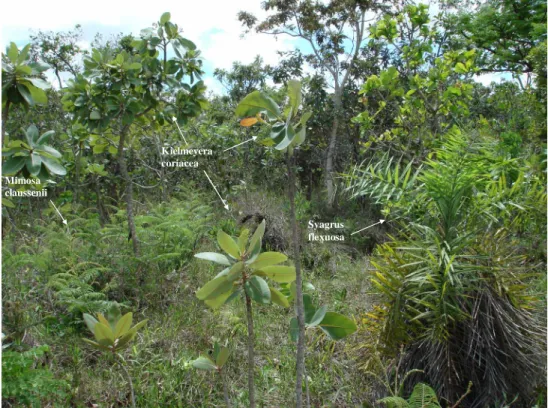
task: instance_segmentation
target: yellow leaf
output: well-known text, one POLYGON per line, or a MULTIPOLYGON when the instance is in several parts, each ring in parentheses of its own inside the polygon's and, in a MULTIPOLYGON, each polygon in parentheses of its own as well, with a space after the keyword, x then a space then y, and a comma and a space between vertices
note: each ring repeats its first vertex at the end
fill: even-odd
POLYGON ((249 127, 257 123, 258 121, 259 120, 255 117, 247 117, 249 118, 245 118, 240 121, 240 125, 245 127, 249 127))

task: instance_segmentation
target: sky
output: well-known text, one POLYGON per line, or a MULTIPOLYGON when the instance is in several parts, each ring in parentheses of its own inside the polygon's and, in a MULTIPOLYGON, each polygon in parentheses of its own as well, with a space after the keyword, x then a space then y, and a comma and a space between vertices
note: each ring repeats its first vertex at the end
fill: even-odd
POLYGON ((261 0, 186 0, 170 1, 160 0, 144 2, 121 0, 95 0, 81 3, 66 0, 44 1, 28 0, 23 4, 12 1, 4 1, 0 7, 1 37, 2 50, 12 41, 20 47, 28 43, 30 32, 39 30, 50 31, 64 31, 72 29, 77 24, 81 24, 84 34, 81 46, 88 48, 96 33, 101 33, 104 38, 121 33, 129 33, 138 34, 141 29, 151 26, 166 11, 171 12, 171 20, 183 29, 183 36, 194 42, 202 53, 205 73, 204 80, 211 91, 219 94, 223 91, 222 85, 211 76, 215 68, 229 69, 236 60, 246 64, 252 62, 256 55, 260 55, 266 64, 276 64, 279 58, 276 51, 293 50, 297 41, 286 36, 275 38, 269 35, 250 33, 242 37, 244 30, 237 18, 238 10, 250 11, 259 17, 265 14, 260 8, 261 0))
MULTIPOLYGON (((64 31, 72 29, 77 23, 82 26, 83 31, 82 48, 88 48, 96 33, 101 33, 106 40, 111 35, 132 33, 137 35, 141 29, 151 26, 166 11, 171 12, 171 20, 183 29, 183 36, 193 41, 202 53, 205 73, 204 80, 210 91, 217 93, 223 93, 223 87, 212 75, 215 68, 229 69, 236 60, 246 64, 252 62, 256 55, 260 55, 266 64, 275 64, 279 59, 277 52, 294 49, 299 44, 296 39, 286 36, 275 37, 270 35, 251 33, 244 35, 244 30, 237 18, 237 12, 243 10, 251 12, 260 18, 266 14, 260 7, 262 0, 180 0, 174 1, 158 0, 145 2, 122 0, 95 0, 81 3, 65 0, 46 1, 28 0, 23 3, 5 0, 0 8, 1 38, 2 49, 12 41, 21 47, 28 43, 30 33, 40 30, 49 31, 64 31)), ((492 80, 501 81, 502 75, 488 74, 476 79, 488 85, 492 80)))

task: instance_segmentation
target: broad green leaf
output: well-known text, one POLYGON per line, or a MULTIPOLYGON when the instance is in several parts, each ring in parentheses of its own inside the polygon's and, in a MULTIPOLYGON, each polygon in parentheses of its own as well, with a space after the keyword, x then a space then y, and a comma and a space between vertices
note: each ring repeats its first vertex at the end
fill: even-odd
POLYGON ((249 237, 249 230, 244 228, 241 232, 239 237, 238 238, 238 244, 240 253, 244 254, 249 237))
POLYGON ((92 333, 94 333, 94 328, 95 326, 98 322, 99 321, 89 314, 85 313, 84 313, 83 315, 83 319, 86 325, 91 332, 92 333))
POLYGON ((60 158, 63 156, 60 152, 53 148, 47 145, 38 145, 34 150, 38 152, 43 153, 47 156, 51 156, 53 158, 60 158))
POLYGON ((256 249, 256 244, 260 245, 263 236, 265 231, 265 227, 266 225, 265 220, 263 220, 256 229, 253 235, 252 235, 248 249, 248 253, 253 253, 256 249))
POLYGON ((226 276, 229 281, 232 282, 236 281, 238 279, 242 276, 242 271, 244 266, 244 262, 238 262, 232 266, 226 276))
POLYGON ((103 351, 110 351, 110 348, 104 345, 98 343, 89 339, 85 338, 82 339, 82 340, 96 348, 103 351))
POLYGON ((223 367, 226 362, 227 361, 229 356, 229 352, 228 348, 224 347, 222 347, 219 352, 216 358, 216 364, 218 368, 223 367))
POLYGON ((37 145, 43 145, 49 138, 55 134, 55 131, 51 130, 44 133, 40 136, 36 142, 37 145))
POLYGON ((201 300, 213 299, 220 295, 225 293, 229 291, 233 287, 233 283, 228 280, 226 276, 221 276, 208 282, 200 289, 196 293, 197 298, 201 300))
POLYGON ((117 350, 122 349, 128 345, 131 340, 135 337, 136 333, 136 332, 130 330, 119 338, 115 346, 117 350))
POLYGON ((213 361, 206 357, 199 357, 199 358, 193 361, 192 363, 193 367, 204 370, 213 371, 217 369, 217 368, 213 361))
POLYGON ((241 117, 248 117, 255 116, 259 113, 266 113, 269 119, 275 119, 280 117, 280 109, 276 103, 267 95, 260 91, 254 91, 246 96, 238 105, 235 111, 236 116, 241 117))
POLYGON ((10 208, 16 208, 15 204, 10 200, 5 198, 2 198, 1 202, 2 206, 10 208))
POLYGON ((180 45, 189 50, 196 50, 196 45, 191 41, 185 38, 180 37, 179 40, 178 38, 180 45))
POLYGON ((291 266, 283 266, 278 265, 274 266, 267 266, 260 269, 266 276, 276 282, 281 283, 290 283, 296 279, 296 274, 295 267, 291 266))
POLYGON ((19 92, 19 93, 27 103, 27 104, 31 106, 34 105, 34 100, 30 91, 24 84, 19 83, 16 85, 19 92))
POLYGON ((309 323, 312 319, 316 313, 316 309, 313 304, 311 296, 307 294, 303 294, 303 303, 305 314, 305 323, 309 323))
POLYGON ((264 252, 259 255, 254 261, 254 262, 249 265, 252 269, 258 270, 264 267, 281 263, 287 260, 287 256, 281 253, 277 252, 264 252))
POLYGON ((296 318, 294 316, 290 321, 290 337, 293 342, 296 342, 298 339, 299 331, 298 322, 296 318))
POLYGON ((47 96, 47 95, 44 90, 38 88, 34 86, 27 86, 32 96, 33 101, 37 104, 46 105, 48 101, 47 96))
POLYGON ((113 345, 114 341, 114 336, 110 326, 105 325, 104 323, 99 322, 95 324, 94 330, 94 334, 96 339, 100 344, 104 344, 113 345))
POLYGON ((300 81, 295 80, 291 80, 287 82, 289 101, 289 106, 292 110, 294 117, 297 113, 301 102, 302 93, 301 92, 301 85, 300 81))
POLYGON ((39 133, 38 128, 34 125, 30 125, 25 132, 25 135, 27 142, 30 146, 34 146, 36 143, 39 137, 39 133))
POLYGON ((27 58, 28 57, 31 45, 32 44, 27 44, 21 51, 18 56, 17 61, 18 64, 22 64, 27 58))
POLYGON ((257 302, 262 304, 266 304, 270 303, 271 297, 270 290, 266 281, 260 277, 256 276, 252 276, 247 283, 251 291, 251 297, 257 302))
POLYGON ((324 318, 327 310, 327 306, 323 305, 325 306, 323 306, 316 310, 314 314, 310 320, 307 324, 312 327, 317 326, 324 318))
POLYGON ((357 330, 357 326, 353 320, 345 316, 338 313, 332 312, 327 312, 324 318, 319 325, 322 330, 333 340, 339 340, 353 333, 357 330))
POLYGON ((466 67, 463 63, 459 62, 455 65, 454 71, 455 69, 455 72, 460 74, 465 73, 468 71, 466 67))
POLYGON ((42 156, 42 161, 50 174, 64 176, 67 172, 65 168, 54 159, 48 157, 42 156))
POLYGON ((101 119, 101 115, 99 111, 97 110, 93 110, 90 114, 89 118, 92 120, 99 120, 101 119))
POLYGON ((212 252, 203 252, 205 253, 200 253, 193 255, 197 258, 206 260, 214 262, 223 265, 227 265, 227 266, 231 265, 231 264, 228 258, 224 255, 212 252))
POLYGON ((9 47, 7 50, 7 55, 10 61, 14 64, 16 64, 19 53, 18 49, 15 43, 13 42, 11 42, 9 47))
POLYGON ((30 81, 33 86, 40 89, 41 90, 47 90, 51 88, 51 85, 46 81, 40 78, 26 78, 26 80, 30 81))
POLYGON ((3 163, 2 170, 3 175, 10 175, 18 173, 24 166, 25 164, 26 159, 23 157, 13 157, 3 163))
POLYGON ((115 326, 114 333, 115 338, 119 338, 125 334, 130 330, 132 322, 132 313, 130 312, 123 316, 119 319, 115 326))
POLYGON ((221 348, 218 342, 216 341, 214 344, 213 352, 212 357, 213 357, 212 360, 216 362, 218 356, 220 352, 221 348))
POLYGON ((290 304, 288 300, 281 292, 276 289, 272 287, 270 287, 271 298, 272 302, 281 306, 285 308, 289 308, 290 304))
POLYGON ((103 314, 99 313, 97 316, 98 316, 99 323, 100 322, 106 326, 111 327, 111 325, 109 321, 107 320, 103 314))
POLYGON ((240 250, 238 245, 235 240, 223 231, 219 229, 217 236, 217 240, 221 248, 227 253, 235 259, 239 259, 240 255, 240 250))
POLYGON ((26 163, 26 167, 29 172, 32 176, 37 176, 40 171, 42 161, 39 155, 35 153, 32 153, 30 157, 27 159, 26 163))
POLYGON ((144 319, 146 320, 141 321, 131 328, 129 332, 131 332, 135 333, 140 329, 145 326, 148 321, 148 319, 144 319))
POLYGON ((213 299, 209 299, 204 301, 205 304, 212 309, 217 309, 223 305, 231 300, 231 297, 239 291, 237 291, 231 292, 230 290, 220 295, 213 299))
POLYGON ((160 25, 163 25, 169 21, 170 21, 171 15, 169 12, 164 12, 166 13, 163 13, 160 19, 160 25))
POLYGON ((292 143, 295 137, 295 133, 294 128, 290 125, 285 127, 285 135, 282 141, 274 147, 278 150, 284 150, 288 148, 292 143))
POLYGON ((312 112, 308 111, 305 111, 301 116, 298 126, 303 127, 305 127, 308 121, 312 115, 312 112))

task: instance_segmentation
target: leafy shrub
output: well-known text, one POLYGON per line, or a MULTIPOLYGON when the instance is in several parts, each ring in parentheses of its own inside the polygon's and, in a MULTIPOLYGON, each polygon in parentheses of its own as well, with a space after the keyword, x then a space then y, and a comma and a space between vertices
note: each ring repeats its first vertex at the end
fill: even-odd
POLYGON ((2 352, 2 398, 15 403, 35 407, 42 407, 44 401, 60 403, 67 403, 67 399, 69 386, 66 381, 55 379, 52 372, 40 361, 49 350, 48 346, 44 345, 39 347, 35 347, 25 352, 21 352, 6 350, 2 352))

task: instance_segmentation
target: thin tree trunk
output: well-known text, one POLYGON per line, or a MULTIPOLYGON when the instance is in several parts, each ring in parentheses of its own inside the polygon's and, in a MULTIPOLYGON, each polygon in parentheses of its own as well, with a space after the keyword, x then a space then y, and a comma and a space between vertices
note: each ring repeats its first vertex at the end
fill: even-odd
POLYGON ((132 407, 134 408, 136 407, 134 391, 133 384, 131 378, 131 377, 125 366, 125 364, 122 358, 117 354, 116 353, 117 360, 129 384, 131 400, 132 407))
POLYGON ((253 317, 252 310, 251 299, 245 290, 244 290, 246 305, 247 326, 248 332, 248 380, 249 398, 250 408, 255 408, 255 400, 254 377, 254 334, 253 317))
POLYGON ((80 179, 81 165, 81 156, 82 154, 81 143, 78 143, 77 148, 78 149, 74 152, 75 162, 75 172, 74 195, 74 203, 78 204, 79 202, 80 179))
POLYGON ((223 370, 220 370, 219 373, 220 376, 223 384, 223 394, 225 402, 227 408, 230 408, 230 401, 228 389, 228 385, 226 379, 226 375, 223 370))
POLYGON ((2 139, 1 142, 3 148, 5 136, 5 131, 8 117, 9 113, 9 109, 11 104, 9 100, 9 98, 6 102, 5 108, 2 111, 2 131, 1 135, 2 139))
POLYGON ((298 335, 296 363, 296 408, 302 408, 302 384, 304 372, 305 331, 304 307, 302 289, 302 279, 300 259, 300 247, 298 227, 296 219, 295 206, 295 195, 296 185, 294 169, 294 156, 290 157, 287 152, 286 159, 289 182, 288 194, 290 203, 290 219, 292 226, 293 256, 295 265, 296 275, 296 309, 298 326, 299 330, 298 335))
POLYGON ((332 209, 335 199, 335 194, 333 177, 334 169, 334 160, 336 153, 340 112, 342 105, 342 90, 336 89, 334 97, 334 115, 330 138, 326 156, 326 164, 325 168, 326 174, 327 204, 329 209, 332 209))
POLYGON ((124 144, 128 129, 128 126, 124 126, 121 131, 118 149, 118 161, 120 169, 120 172, 126 184, 126 196, 127 211, 129 234, 133 244, 133 250, 136 257, 140 257, 140 248, 135 226, 133 210, 133 185, 128 172, 124 152, 124 144))

